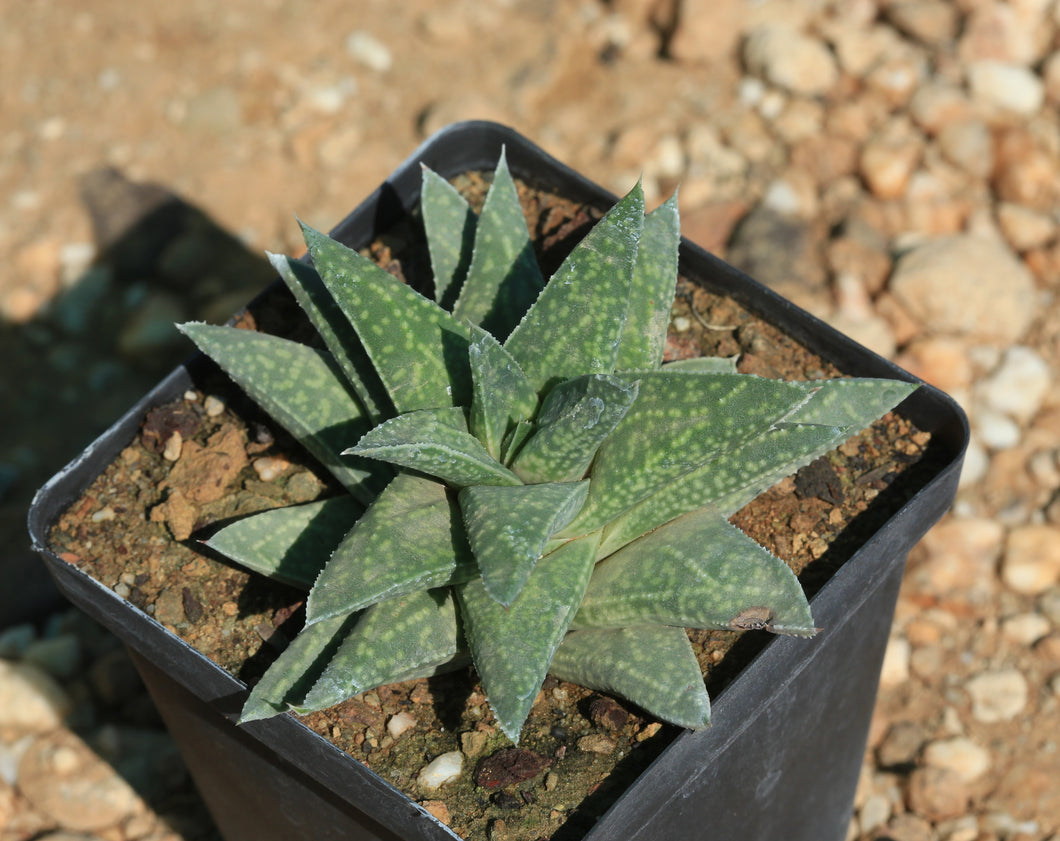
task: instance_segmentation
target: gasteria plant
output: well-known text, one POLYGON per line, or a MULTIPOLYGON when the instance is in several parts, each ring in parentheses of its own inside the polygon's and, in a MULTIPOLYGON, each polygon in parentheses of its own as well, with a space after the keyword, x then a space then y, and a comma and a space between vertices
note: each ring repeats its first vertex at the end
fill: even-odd
POLYGON ((677 278, 679 226, 675 197, 646 216, 639 184, 586 234, 547 283, 538 268, 513 179, 502 154, 479 216, 447 181, 424 168, 421 206, 435 282, 433 302, 360 255, 305 225, 302 229, 314 267, 274 254, 270 259, 316 328, 326 350, 232 327, 184 324, 182 330, 321 462, 350 492, 345 496, 249 516, 217 532, 208 545, 252 570, 308 589, 306 626, 250 692, 241 720, 322 709, 374 687, 473 663, 502 731, 516 743, 546 673, 625 698, 661 719, 695 729, 709 724, 709 700, 685 628, 756 628, 808 637, 815 632, 808 603, 791 569, 728 522, 727 518, 767 487, 827 451, 892 408, 916 387, 900 381, 869 379, 786 382, 739 374, 730 360, 699 359, 663 364, 663 347, 677 278))

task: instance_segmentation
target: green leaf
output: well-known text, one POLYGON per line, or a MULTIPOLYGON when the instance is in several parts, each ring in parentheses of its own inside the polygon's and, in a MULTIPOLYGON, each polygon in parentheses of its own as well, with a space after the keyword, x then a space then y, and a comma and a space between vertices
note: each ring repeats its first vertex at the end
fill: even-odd
POLYGON ((678 372, 728 374, 736 374, 738 355, 730 357, 695 357, 667 362, 662 364, 661 370, 665 372, 678 372))
POLYGON ((476 216, 466 201, 448 181, 424 166, 422 173, 421 206, 435 284, 435 300, 443 309, 451 311, 470 265, 476 230, 476 216))
POLYGON ((509 432, 505 437, 502 446, 502 459, 503 463, 510 465, 520 452, 523 446, 536 429, 535 424, 530 421, 519 421, 509 432))
POLYGON ((585 482, 539 484, 510 487, 473 486, 460 490, 459 501, 466 532, 487 592, 502 605, 509 606, 521 590, 550 537, 570 522, 584 503, 589 483, 585 482))
POLYGON ((453 310, 454 316, 478 324, 499 339, 504 340, 534 302, 544 285, 536 259, 515 184, 509 171, 503 150, 476 227, 474 250, 467 276, 453 310))
POLYGON ((699 729, 710 724, 710 704, 699 665, 684 629, 664 626, 645 626, 610 630, 586 630, 571 632, 565 638, 554 656, 550 671, 555 677, 610 694, 615 694, 639 706, 654 717, 686 728, 699 729))
POLYGON ((304 629, 279 656, 252 689, 241 712, 240 723, 271 717, 286 712, 303 699, 348 632, 357 620, 356 613, 337 616, 304 629))
POLYGON ((380 601, 419 590, 462 581, 479 574, 464 533, 460 511, 455 499, 440 482, 407 473, 399 473, 338 546, 314 585, 307 602, 307 623, 312 624, 336 615, 350 612, 380 601))
POLYGON ((376 604, 364 611, 356 625, 345 637, 303 702, 295 706, 296 712, 305 713, 330 707, 360 693, 382 685, 428 676, 459 667, 468 661, 462 654, 458 617, 451 592, 445 588, 415 592, 376 604))
POLYGON ((527 483, 552 481, 559 482, 576 481, 584 476, 601 444, 620 422, 633 404, 638 392, 637 383, 628 384, 614 377, 603 375, 589 375, 566 381, 556 386, 545 399, 536 421, 537 431, 527 440, 512 463, 513 470, 527 483))
POLYGON ((568 532, 568 536, 598 529, 656 491, 667 493, 671 482, 744 441, 762 434, 806 399, 805 391, 797 385, 748 375, 699 373, 664 370, 622 375, 640 383, 637 400, 610 437, 602 445, 592 469, 592 484, 587 504, 568 532))
POLYGON ((600 552, 608 554, 649 531, 687 512, 710 505, 727 517, 779 480, 835 447, 849 436, 849 430, 807 425, 773 429, 730 450, 673 480, 669 485, 653 493, 616 518, 606 528, 600 552))
MULTIPOLYGON (((628 509, 606 526, 601 552, 606 555, 667 521, 702 506, 710 505, 728 517, 782 478, 793 473, 867 426, 907 396, 916 387, 900 381, 864 379, 838 379, 824 381, 785 383, 779 385, 797 388, 806 396, 772 426, 743 442, 724 449, 715 457, 678 476, 628 509), (850 422, 839 426, 828 425, 835 421, 850 422)), ((586 530, 595 526, 598 518, 588 516, 594 505, 593 493, 601 481, 594 466, 593 483, 583 514, 566 531, 571 533, 584 522, 586 530)), ((647 378, 639 374, 643 394, 647 378)))
POLYGON ((507 339, 505 347, 518 362, 539 394, 558 381, 586 374, 613 373, 630 299, 630 290, 639 240, 644 222, 642 189, 639 184, 601 219, 570 253, 527 314, 507 339))
POLYGON ((633 542, 597 565, 572 628, 613 628, 649 624, 660 624, 688 628, 740 628, 747 611, 757 611, 762 626, 778 633, 811 636, 816 631, 802 587, 789 566, 749 538, 714 509, 705 508, 683 516, 633 542))
POLYGON ((244 391, 302 444, 361 502, 369 504, 384 483, 389 470, 369 462, 340 458, 340 451, 359 439, 372 425, 362 406, 347 389, 345 378, 329 354, 269 334, 199 323, 186 323, 179 327, 203 352, 217 363, 244 391))
POLYGON ((630 371, 657 369, 662 362, 668 324, 674 298, 678 271, 678 249, 680 242, 680 227, 676 192, 671 198, 646 216, 638 250, 631 288, 629 308, 621 338, 615 369, 630 371))
POLYGON ((518 485, 522 483, 516 475, 493 458, 479 440, 467 432, 462 410, 455 408, 444 410, 423 410, 404 414, 385 422, 363 436, 357 444, 344 453, 382 460, 435 476, 456 487, 478 484, 497 485, 518 485), (458 417, 461 428, 452 421, 458 417))
POLYGON ((370 419, 375 422, 393 413, 389 398, 352 326, 313 267, 300 261, 281 255, 268 253, 268 258, 307 315, 346 377, 370 419))
POLYGON ((469 419, 470 432, 480 440, 495 459, 501 459, 503 440, 508 431, 518 423, 533 416, 537 408, 538 397, 516 362, 491 335, 485 333, 471 340, 469 355, 473 381, 473 395, 469 419))
POLYGON ((810 397, 782 421, 788 424, 808 424, 843 427, 853 430, 863 429, 896 406, 918 388, 918 384, 889 379, 859 378, 840 378, 797 383, 810 397))
POLYGON ((474 664, 502 731, 514 742, 518 742, 520 731, 546 675, 553 655, 564 635, 581 599, 593 567, 599 536, 594 534, 568 543, 538 561, 518 597, 507 609, 489 596, 480 578, 455 587, 474 664))
POLYGON ((321 501, 264 511, 235 521, 214 534, 205 544, 246 568, 286 584, 308 591, 336 547, 364 511, 364 506, 351 496, 346 495, 321 501))
POLYGON ((338 304, 351 322, 398 412, 469 404, 471 397, 471 381, 468 363, 468 329, 444 310, 365 258, 323 234, 303 225, 303 234, 314 264, 338 304))

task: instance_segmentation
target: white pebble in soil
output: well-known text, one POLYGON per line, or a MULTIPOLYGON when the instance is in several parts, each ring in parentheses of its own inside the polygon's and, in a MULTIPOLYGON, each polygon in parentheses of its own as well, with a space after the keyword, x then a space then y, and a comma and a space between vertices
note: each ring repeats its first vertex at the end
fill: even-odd
POLYGON ((461 773, 463 762, 463 754, 459 751, 451 751, 437 757, 421 770, 417 780, 418 784, 425 789, 432 790, 457 777, 461 773))
POLYGON ((975 720, 982 723, 993 723, 1011 720, 1023 712, 1027 705, 1029 690, 1026 678, 1017 669, 1003 669, 1001 670, 983 672, 969 680, 965 686, 972 703, 972 714, 975 720))

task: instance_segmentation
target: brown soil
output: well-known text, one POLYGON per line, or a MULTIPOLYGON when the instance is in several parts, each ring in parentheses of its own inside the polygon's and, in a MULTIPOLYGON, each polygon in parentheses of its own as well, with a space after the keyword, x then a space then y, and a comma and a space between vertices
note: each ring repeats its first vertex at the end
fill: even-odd
MULTIPOLYGON (((263 509, 302 502, 336 492, 323 470, 216 372, 206 372, 184 399, 150 412, 139 435, 62 517, 52 534, 53 550, 126 598, 230 672, 252 684, 301 626, 304 594, 250 574, 203 550, 194 540, 224 522, 263 509), (164 447, 176 430, 184 442, 178 461, 164 447), (206 396, 220 397, 226 407, 219 413, 207 411, 206 396), (261 458, 285 465, 278 475, 268 476, 261 458)), ((466 839, 578 838, 676 734, 677 730, 575 685, 548 678, 526 724, 518 756, 497 753, 508 746, 471 671, 381 687, 304 719, 306 724, 427 807, 466 839), (461 749, 468 759, 460 779, 429 795, 417 789, 416 776, 431 757, 461 749), (401 711, 412 712, 417 726, 396 739, 387 734, 386 721, 401 711)), ((811 595, 842 564, 865 535, 905 501, 905 487, 926 453, 929 436, 893 414, 762 495, 732 518, 736 524, 793 566, 811 595)), ((667 357, 740 355, 740 371, 792 379, 814 379, 842 373, 743 309, 681 278, 672 322, 688 329, 671 330, 667 357)), ((522 185, 521 194, 543 267, 549 271, 598 213, 522 185)), ((766 632, 690 631, 710 693, 715 695, 768 640, 766 632)), ((411 228, 382 235, 367 251, 386 268, 421 289, 427 277, 424 255, 411 246, 411 228)), ((276 292, 271 303, 241 316, 240 325, 307 337, 284 292, 276 292)), ((487 185, 473 175, 456 182, 476 203, 487 185)))

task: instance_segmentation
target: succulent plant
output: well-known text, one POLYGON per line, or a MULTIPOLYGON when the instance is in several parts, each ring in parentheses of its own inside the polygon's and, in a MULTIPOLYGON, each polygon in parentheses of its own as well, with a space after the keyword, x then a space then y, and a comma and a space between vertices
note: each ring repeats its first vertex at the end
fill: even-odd
POLYGON ((333 474, 349 494, 247 517, 218 531, 208 545, 246 567, 308 590, 306 625, 250 692, 242 720, 325 708, 376 686, 473 664, 501 729, 516 742, 546 673, 623 697, 661 719, 696 729, 709 724, 709 699, 685 628, 758 628, 806 637, 816 632, 807 601, 792 570, 726 519, 766 488, 859 431, 901 401, 915 386, 899 381, 854 378, 791 383, 736 373, 732 360, 701 359, 663 364, 663 350, 677 275, 679 230, 676 196, 646 215, 639 184, 590 229, 547 283, 538 267, 513 179, 502 154, 479 216, 447 181, 424 168, 421 206, 435 284, 433 302, 356 252, 304 225, 303 232, 313 265, 271 254, 270 258, 321 336, 321 348, 232 327, 187 323, 181 329, 333 474))

